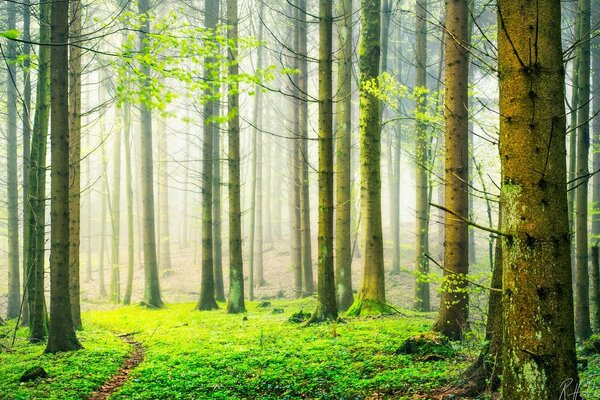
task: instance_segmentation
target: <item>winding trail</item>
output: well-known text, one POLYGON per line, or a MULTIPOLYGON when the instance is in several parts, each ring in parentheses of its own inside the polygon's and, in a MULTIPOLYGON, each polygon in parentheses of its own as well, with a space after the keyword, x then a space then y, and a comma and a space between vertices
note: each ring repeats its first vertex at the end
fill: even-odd
POLYGON ((133 339, 133 334, 126 334, 118 336, 132 346, 133 351, 130 354, 124 361, 121 367, 117 373, 109 378, 103 385, 90 396, 89 400, 105 400, 118 391, 127 381, 132 370, 136 368, 144 359, 144 348, 142 344, 133 339))

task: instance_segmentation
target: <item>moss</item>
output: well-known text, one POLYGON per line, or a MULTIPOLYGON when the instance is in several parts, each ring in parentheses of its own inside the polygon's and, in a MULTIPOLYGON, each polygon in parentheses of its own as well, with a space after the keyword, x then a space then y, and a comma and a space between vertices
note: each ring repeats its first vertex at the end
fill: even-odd
POLYGON ((366 316, 373 315, 391 314, 396 311, 393 306, 386 303, 374 300, 357 298, 347 312, 346 315, 350 317, 366 316))

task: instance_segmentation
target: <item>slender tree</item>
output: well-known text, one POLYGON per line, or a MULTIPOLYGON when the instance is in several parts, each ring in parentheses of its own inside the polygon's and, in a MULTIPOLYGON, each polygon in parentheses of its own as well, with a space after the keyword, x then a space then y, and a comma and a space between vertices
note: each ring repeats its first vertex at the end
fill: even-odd
POLYGON ((336 149, 336 212, 335 258, 335 274, 338 299, 337 303, 340 310, 345 311, 351 306, 353 301, 351 268, 352 260, 351 221, 351 139, 352 123, 351 108, 352 96, 351 92, 352 78, 352 0, 343 0, 338 3, 339 24, 338 31, 338 37, 340 52, 338 60, 338 83, 336 149))
POLYGON ((157 136, 158 140, 158 149, 157 153, 158 157, 158 185, 159 207, 159 227, 160 234, 159 238, 160 264, 159 266, 162 271, 172 270, 171 259, 171 239, 169 221, 169 169, 167 131, 167 117, 162 117, 158 122, 157 136))
MULTIPOLYGON (((158 271, 154 211, 153 170, 152 139, 152 110, 145 100, 140 103, 141 127, 140 143, 141 153, 142 187, 142 210, 144 271, 145 277, 144 302, 149 306, 155 308, 162 307, 163 303, 161 298, 158 271)), ((139 0, 138 5, 138 13, 144 17, 139 33, 141 54, 148 52, 147 41, 150 30, 150 15, 151 7, 150 0, 139 0)), ((151 72, 148 64, 144 63, 140 66, 143 89, 148 89, 151 72)))
MULTIPOLYGON (((594 35, 591 42, 592 52, 593 93, 592 98, 593 115, 596 115, 600 110, 600 36, 594 35)), ((592 223, 592 243, 596 246, 600 246, 600 174, 596 173, 592 179, 592 198, 593 202, 592 223)), ((591 275, 595 274, 599 278, 592 280, 591 295, 592 324, 594 331, 600 331, 600 272, 594 268, 591 275)), ((592 118, 593 144, 593 156, 592 171, 598 171, 600 168, 600 118, 592 118)), ((600 10, 596 6, 593 13, 593 20, 595 24, 600 20, 600 10)), ((597 265, 598 259, 594 257, 592 252, 592 266, 597 265)))
POLYGON ((348 312, 351 315, 358 315, 362 312, 381 312, 386 310, 382 225, 381 212, 381 187, 380 164, 381 149, 380 145, 379 108, 379 99, 366 87, 372 84, 379 74, 380 50, 380 36, 381 4, 380 0, 361 0, 361 34, 359 46, 360 116, 360 160, 361 182, 361 221, 363 257, 363 276, 361 290, 348 312))
POLYGON ((445 45, 445 94, 444 98, 445 138, 445 207, 452 211, 455 215, 447 213, 445 217, 444 268, 444 280, 442 286, 442 296, 439 313, 433 329, 454 340, 462 339, 468 323, 468 297, 466 277, 469 264, 468 239, 468 226, 465 221, 469 214, 468 205, 469 150, 468 135, 468 79, 469 75, 468 20, 468 0, 446 0, 446 23, 447 39, 445 45))
MULTIPOLYGON (((80 182, 81 158, 81 76, 82 70, 81 49, 77 46, 69 46, 69 53, 69 168, 69 219, 69 260, 70 264, 69 283, 71 298, 71 308, 73 323, 76 329, 81 329, 82 325, 81 319, 80 294, 80 229, 81 225, 80 198, 81 186, 80 182)), ((81 0, 71 0, 70 5, 70 13, 71 17, 70 28, 71 37, 77 38, 81 36, 81 0)))
MULTIPOLYGON (((30 331, 29 340, 33 342, 44 342, 46 335, 46 304, 44 292, 45 280, 44 266, 45 260, 46 184, 46 160, 50 105, 50 45, 40 45, 38 55, 38 68, 36 102, 31 149, 29 176, 29 187, 27 200, 25 204, 25 216, 24 255, 26 270, 27 301, 29 310, 29 327, 30 331)), ((50 43, 50 24, 51 2, 40 4, 39 14, 40 28, 40 43, 50 43)))
POLYGON ((425 119, 419 116, 424 115, 427 88, 426 81, 427 49, 426 23, 427 17, 427 6, 428 0, 417 0, 415 4, 416 25, 416 65, 415 88, 416 97, 415 122, 415 131, 416 182, 416 269, 417 275, 415 289, 415 308, 420 311, 430 311, 430 300, 429 285, 427 281, 421 275, 429 273, 429 264, 427 256, 428 250, 428 198, 429 194, 427 170, 428 164, 428 147, 429 139, 425 119))
POLYGON ((548 1, 543 4, 528 1, 498 0, 498 53, 500 88, 500 156, 502 164, 501 202, 505 205, 501 224, 504 234, 502 241, 503 265, 503 313, 504 321, 502 395, 512 400, 560 398, 567 382, 570 390, 579 387, 575 348, 573 304, 571 282, 569 230, 566 189, 564 79, 561 39, 561 5, 559 0, 548 1))
POLYGON ((132 155, 131 142, 131 121, 130 106, 124 103, 122 110, 123 116, 123 121, 125 160, 126 186, 127 216, 127 236, 128 240, 127 277, 125 293, 123 298, 123 302, 126 306, 131 303, 131 299, 133 283, 134 267, 134 254, 135 250, 134 225, 133 198, 133 180, 131 160, 132 155))
POLYGON ((592 334, 589 309, 588 232, 588 215, 589 145, 590 137, 589 133, 590 101, 590 42, 591 18, 590 0, 579 0, 581 39, 579 77, 577 125, 577 174, 578 180, 576 188, 576 215, 575 220, 576 246, 576 263, 575 308, 575 326, 577 338, 586 339, 592 334))
POLYGON ((117 114, 115 120, 115 125, 113 141, 113 174, 111 200, 111 230, 112 234, 111 247, 111 269, 110 292, 110 299, 113 303, 117 304, 121 302, 120 275, 120 263, 121 223, 121 214, 120 209, 121 192, 120 188, 121 184, 121 144, 122 116, 116 109, 117 114))
MULTIPOLYGON (((228 136, 229 156, 229 252, 229 273, 230 277, 229 294, 227 309, 227 313, 245 313, 242 246, 241 211, 240 181, 239 114, 239 84, 233 80, 228 89, 228 111, 230 115, 228 136)), ((227 0, 227 19, 229 27, 228 34, 229 43, 228 50, 229 76, 237 76, 239 69, 237 62, 238 51, 237 47, 238 31, 238 15, 237 0, 227 0)))
MULTIPOLYGON (((214 95, 209 87, 205 94, 209 100, 204 103, 203 162, 202 185, 202 273, 200 298, 196 309, 203 310, 209 310, 218 308, 215 298, 214 267, 214 245, 212 209, 213 200, 213 163, 212 165, 214 130, 218 128, 214 122, 216 101, 210 98, 214 95)), ((216 30, 219 14, 219 1, 206 1, 205 6, 205 26, 209 29, 216 30)), ((213 55, 208 55, 205 62, 205 78, 208 82, 213 72, 210 65, 216 61, 213 55)))
POLYGON ((333 127, 332 56, 333 40, 332 36, 333 24, 333 6, 331 0, 320 0, 319 5, 319 140, 319 180, 318 269, 317 307, 309 322, 337 319, 337 309, 334 274, 333 227, 334 216, 333 153, 333 127))
MULTIPOLYGON (((6 63, 8 73, 7 80, 7 116, 6 120, 7 126, 6 134, 7 142, 6 148, 7 172, 6 184, 7 196, 7 227, 8 249, 8 294, 7 315, 8 319, 17 318, 20 314, 20 304, 21 300, 20 289, 19 240, 19 234, 18 187, 17 152, 17 71, 16 66, 17 48, 15 42, 11 41, 8 44, 6 63)), ((17 4, 10 1, 7 5, 8 9, 8 29, 16 29, 17 4)))
POLYGON ((82 348, 76 336, 72 318, 69 281, 70 270, 69 247, 70 234, 69 229, 69 105, 68 93, 69 91, 68 78, 64 71, 68 71, 69 9, 70 1, 52 2, 51 25, 51 43, 55 44, 51 49, 51 172, 51 242, 50 265, 50 314, 47 346, 45 352, 52 353, 77 350, 82 348))

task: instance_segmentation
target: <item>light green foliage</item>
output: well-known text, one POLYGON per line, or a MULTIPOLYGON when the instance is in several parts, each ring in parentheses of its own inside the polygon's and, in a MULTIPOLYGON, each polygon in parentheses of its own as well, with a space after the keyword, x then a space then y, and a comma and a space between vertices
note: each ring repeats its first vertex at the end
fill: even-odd
MULTIPOLYGON (((183 93, 189 98, 201 104, 220 99, 222 87, 235 83, 246 84, 242 90, 247 90, 251 94, 250 89, 261 83, 274 79, 276 71, 275 66, 269 66, 254 73, 242 73, 232 76, 228 74, 228 68, 232 63, 237 63, 253 49, 264 44, 250 36, 237 38, 238 59, 229 62, 226 56, 235 43, 227 37, 228 25, 219 25, 216 30, 200 27, 194 27, 186 23, 180 23, 178 12, 172 11, 163 17, 150 17, 150 30, 145 39, 143 52, 139 52, 139 36, 134 33, 128 34, 121 44, 118 60, 113 65, 117 74, 117 96, 119 103, 127 102, 135 104, 144 102, 148 108, 164 112, 167 105, 183 93), (210 70, 209 79, 202 79, 205 67, 210 70), (152 71, 151 76, 144 75, 142 66, 147 67, 152 71), (205 63, 207 58, 212 58, 215 62, 205 63)), ((123 23, 136 29, 140 29, 148 16, 129 12, 121 17, 123 23)))
POLYGON ((19 329, 14 347, 7 353, 5 346, 10 347, 14 326, 12 322, 6 326, 0 327, 0 399, 51 399, 61 400, 86 398, 118 370, 130 350, 130 346, 110 332, 86 320, 84 330, 78 332, 78 337, 85 349, 71 353, 43 354, 44 345, 34 345, 28 343, 28 328, 19 329), (49 376, 48 380, 19 384, 19 378, 27 369, 38 366, 45 369, 49 376))
POLYGON ((16 39, 20 36, 21 32, 19 30, 13 29, 9 29, 11 30, 0 31, 0 37, 3 37, 9 39, 16 39))

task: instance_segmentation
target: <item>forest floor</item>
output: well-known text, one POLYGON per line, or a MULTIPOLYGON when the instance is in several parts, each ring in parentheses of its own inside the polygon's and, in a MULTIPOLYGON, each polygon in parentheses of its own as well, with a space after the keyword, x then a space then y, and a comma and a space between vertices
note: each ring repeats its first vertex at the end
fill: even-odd
MULTIPOLYGON (((14 346, 10 346, 13 325, 0 326, 0 343, 8 348, 0 348, 0 399, 96 399, 108 386, 111 399, 406 399, 439 399, 434 393, 454 382, 479 351, 481 342, 473 339, 417 354, 402 354, 399 350, 406 339, 430 330, 434 315, 403 310, 397 314, 381 317, 350 319, 337 323, 306 326, 289 321, 291 315, 300 311, 311 312, 315 304, 314 298, 298 300, 275 300, 248 303, 248 313, 241 315, 224 314, 224 304, 216 311, 195 311, 193 303, 170 304, 157 311, 137 305, 106 311, 90 311, 83 314, 84 329, 77 333, 85 349, 76 352, 53 355, 43 354, 44 346, 26 343, 27 329, 18 329, 14 346), (19 384, 21 373, 34 366, 44 367, 49 378, 19 384)), ((600 357, 592 356, 582 374, 582 390, 588 399, 600 398, 600 357)))

